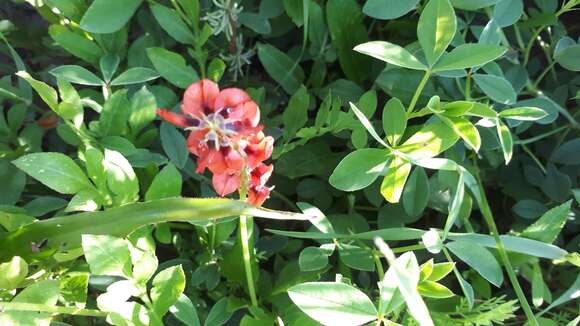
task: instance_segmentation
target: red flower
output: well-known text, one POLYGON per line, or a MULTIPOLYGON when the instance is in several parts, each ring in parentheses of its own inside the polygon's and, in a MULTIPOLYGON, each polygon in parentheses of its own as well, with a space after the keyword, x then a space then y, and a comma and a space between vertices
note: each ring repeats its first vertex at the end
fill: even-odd
POLYGON ((250 175, 250 185, 248 195, 248 202, 258 206, 262 205, 264 201, 268 198, 272 188, 267 187, 266 183, 270 177, 273 171, 273 165, 265 165, 264 163, 260 163, 255 169, 253 169, 250 175))
MULTIPOLYGON (((157 113, 168 122, 191 131, 186 143, 190 152, 198 157, 197 164, 197 172, 202 172, 207 168, 214 174, 212 180, 214 187, 220 196, 224 196, 239 189, 242 170, 246 167, 251 175, 264 161, 270 157, 273 149, 273 138, 265 135, 261 131, 263 127, 259 125, 260 113, 258 106, 251 99, 245 91, 235 88, 228 88, 220 91, 216 83, 206 79, 189 86, 184 95, 181 107, 183 115, 160 109, 157 113)), ((269 188, 265 187, 265 183, 270 175, 271 169, 262 185, 266 190, 260 188, 259 201, 256 193, 252 194, 252 184, 249 191, 249 202, 262 204, 269 193, 269 188)))

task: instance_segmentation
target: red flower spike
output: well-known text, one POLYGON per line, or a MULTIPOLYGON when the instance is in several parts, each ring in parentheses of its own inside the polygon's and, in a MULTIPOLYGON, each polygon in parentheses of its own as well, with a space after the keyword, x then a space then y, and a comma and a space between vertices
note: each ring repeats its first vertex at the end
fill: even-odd
POLYGON ((262 133, 263 126, 259 125, 260 113, 258 106, 245 91, 237 88, 228 88, 220 91, 218 85, 212 81, 205 79, 189 86, 184 94, 181 110, 183 114, 179 114, 161 109, 157 110, 158 115, 165 120, 175 125, 191 131, 187 139, 187 145, 190 152, 198 157, 196 172, 201 173, 207 168, 213 173, 212 183, 216 191, 220 196, 225 196, 239 189, 241 174, 245 167, 250 175, 248 194, 248 201, 260 206, 269 195, 270 189, 265 185, 272 172, 273 166, 267 166, 261 162, 271 157, 274 139, 262 133))

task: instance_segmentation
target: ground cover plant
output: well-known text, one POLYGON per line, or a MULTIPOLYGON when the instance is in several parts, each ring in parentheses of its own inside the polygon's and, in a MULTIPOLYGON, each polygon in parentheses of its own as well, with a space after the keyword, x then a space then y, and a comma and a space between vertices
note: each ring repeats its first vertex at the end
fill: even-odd
POLYGON ((0 325, 578 325, 580 321, 580 223, 577 217, 580 200, 580 110, 579 0, 262 0, 4 0, 0 7, 0 325))

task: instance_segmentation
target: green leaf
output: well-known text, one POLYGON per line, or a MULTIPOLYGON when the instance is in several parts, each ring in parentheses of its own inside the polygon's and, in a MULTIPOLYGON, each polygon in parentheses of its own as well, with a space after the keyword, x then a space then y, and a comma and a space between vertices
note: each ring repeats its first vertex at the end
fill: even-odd
POLYGON ((321 323, 327 325, 332 325, 339 321, 343 324, 348 325, 358 325, 367 323, 377 318, 377 312, 372 302, 364 293, 352 286, 344 283, 324 282, 310 282, 296 285, 288 289, 288 294, 293 302, 304 312, 312 318, 321 323))
POLYGON ((425 170, 421 167, 416 167, 410 175, 405 185, 402 195, 402 202, 405 212, 409 215, 413 217, 421 215, 426 207, 429 199, 429 181, 425 170))
MULTIPOLYGON (((532 256, 555 260, 556 259, 562 259, 567 253, 566 251, 556 246, 539 241, 525 238, 508 235, 501 235, 500 237, 507 251, 510 251, 524 254, 532 256)), ((497 249, 494 238, 488 235, 468 233, 462 234, 454 234, 450 233, 448 237, 449 239, 468 242, 487 247, 497 249)))
POLYGON ((517 108, 512 108, 503 110, 499 114, 500 117, 510 119, 524 121, 533 121, 541 119, 549 115, 545 111, 539 108, 533 107, 519 107, 517 108))
POLYGON ((84 68, 80 66, 72 65, 64 65, 53 69, 49 71, 53 76, 64 79, 69 82, 83 85, 96 86, 101 86, 105 83, 101 79, 91 72, 84 68))
POLYGON ((316 207, 304 202, 297 202, 296 204, 304 214, 308 216, 310 221, 320 232, 325 233, 335 233, 333 226, 329 220, 322 211, 321 211, 316 207))
POLYGON ((497 76, 493 75, 475 74, 474 73, 473 77, 475 81, 482 91, 493 100, 499 103, 506 104, 511 104, 516 103, 517 95, 513 87, 507 80, 502 77, 497 76))
POLYGON ((379 238, 374 239, 375 244, 386 258, 393 269, 398 283, 398 288, 405 301, 409 312, 418 323, 422 326, 430 326, 434 325, 428 309, 420 295, 417 288, 420 276, 420 271, 416 257, 413 252, 409 252, 405 253, 396 259, 393 252, 385 242, 379 238))
POLYGON ((383 41, 373 41, 357 45, 354 49, 356 51, 373 57, 393 65, 418 70, 427 70, 427 67, 414 56, 404 48, 395 44, 383 41))
POLYGON ((527 219, 531 219, 535 220, 538 218, 548 210, 545 205, 535 200, 531 199, 522 199, 515 204, 512 208, 512 211, 521 217, 527 219))
POLYGON ((506 52, 506 48, 500 46, 489 44, 470 43, 461 45, 455 48, 450 52, 445 54, 433 67, 433 72, 445 71, 452 70, 469 68, 483 65, 496 59, 506 52))
POLYGON ((0 264, 0 289, 11 290, 17 288, 20 284, 27 277, 28 271, 28 265, 25 260, 18 256, 14 256, 8 261, 4 263, 0 264))
POLYGON ((446 287, 438 283, 431 281, 424 281, 419 283, 417 289, 422 296, 430 298, 448 298, 454 296, 454 293, 446 287))
POLYGON ((450 273, 453 269, 455 265, 454 263, 446 262, 444 263, 438 263, 433 265, 433 269, 431 273, 427 278, 427 280, 431 281, 436 282, 440 280, 450 273))
POLYGON ((232 316, 234 311, 228 310, 229 301, 229 297, 223 297, 214 304, 211 309, 204 323, 204 326, 219 326, 225 324, 232 316))
POLYGON ((491 6, 499 2, 501 0, 451 0, 452 3, 454 7, 465 10, 475 10, 491 6))
POLYGON ((122 73, 115 78, 111 81, 110 85, 115 86, 135 84, 142 83, 152 80, 156 79, 160 76, 156 71, 148 68, 140 67, 135 67, 127 70, 122 73))
POLYGON ((113 195, 113 200, 115 204, 119 205, 131 203, 137 201, 139 197, 139 184, 136 175, 127 159, 120 153, 113 150, 105 149, 104 154, 103 167, 104 165, 108 188, 113 195))
POLYGON ((297 92, 304 80, 304 73, 302 69, 299 65, 295 65, 295 63, 288 55, 269 44, 258 44, 258 57, 264 68, 269 75, 289 94, 293 94, 297 92))
POLYGON ((367 57, 355 53, 351 50, 357 45, 368 41, 368 34, 365 26, 363 23, 363 17, 361 9, 356 0, 329 0, 326 4, 326 18, 331 39, 333 46, 337 53, 340 65, 347 78, 358 83, 365 79, 370 71, 370 63, 367 57))
POLYGON ((501 146, 505 161, 506 166, 510 161, 513 154, 513 140, 509 129, 500 119, 496 119, 496 127, 501 146))
POLYGON ((182 182, 182 178, 179 172, 173 164, 169 163, 166 167, 161 170, 155 177, 145 195, 145 200, 147 201, 157 199, 167 198, 174 197, 179 197, 181 194, 182 182))
POLYGON ((310 97, 306 88, 302 84, 297 92, 291 97, 287 107, 284 111, 282 116, 282 120, 284 123, 284 134, 286 138, 293 138, 298 130, 304 126, 308 119, 308 114, 307 114, 310 101, 310 97))
POLYGON ((98 235, 84 234, 81 236, 82 242, 82 246, 84 254, 92 274, 99 275, 119 276, 129 278, 132 276, 132 266, 129 248, 129 244, 126 240, 106 235, 98 235))
POLYGON ((391 98, 385 105, 383 110, 382 121, 383 129, 385 132, 387 141, 393 146, 396 146, 398 142, 404 134, 406 128, 407 122, 406 112, 404 107, 400 100, 396 98, 391 98))
POLYGON ((126 0, 122 1, 112 0, 94 0, 85 13, 80 22, 81 28, 88 32, 105 34, 115 32, 123 27, 129 20, 140 5, 143 0, 126 0))
POLYGON ((555 307, 563 304, 567 302, 578 298, 578 294, 580 290, 580 276, 579 274, 576 278, 576 279, 572 285, 546 308, 539 314, 543 314, 548 311, 555 307))
POLYGON ((39 95, 42 99, 53 111, 58 112, 58 95, 55 89, 43 82, 37 80, 30 76, 26 71, 20 71, 15 74, 25 80, 26 80, 39 95))
POLYGON ((187 65, 184 58, 178 54, 162 48, 154 47, 147 49, 147 55, 160 75, 172 84, 180 88, 184 89, 193 83, 199 80, 199 77, 197 73, 191 66, 187 65))
POLYGON ((153 14, 155 18, 161 27, 173 38, 177 41, 181 43, 190 45, 195 43, 194 37, 190 29, 175 10, 155 3, 151 3, 150 7, 153 14))
POLYGON ((121 89, 112 94, 106 101, 100 114, 99 121, 99 133, 103 136, 119 136, 125 134, 127 130, 127 122, 129 115, 130 103, 127 98, 127 89, 121 89))
POLYGON ((564 226, 571 213, 571 200, 568 201, 551 209, 545 213, 535 222, 522 231, 521 236, 527 238, 545 242, 548 243, 553 243, 564 226))
POLYGON ((139 91, 135 92, 131 99, 128 122, 132 132, 136 134, 144 128, 153 122, 156 116, 157 103, 154 95, 144 86, 139 91))
POLYGON ((188 326, 201 326, 197 312, 195 307, 189 298, 185 294, 181 294, 175 304, 169 308, 169 311, 178 319, 188 326))
POLYGON ((34 153, 23 156, 13 161, 13 164, 26 173, 48 187, 60 193, 67 194, 74 194, 84 189, 92 187, 87 177, 75 162, 69 156, 59 153, 46 153, 34 153))
POLYGON ((358 109, 354 104, 350 102, 349 104, 351 109, 355 114, 355 115, 359 120, 361 123, 373 138, 382 145, 388 148, 388 145, 383 141, 374 128, 371 123, 365 115, 365 114, 358 109))
MULTIPOLYGON (((20 256, 27 259, 33 255, 30 249, 30 243, 39 241, 38 239, 47 239, 47 246, 64 251, 70 251, 81 247, 81 234, 108 234, 114 236, 123 237, 135 230, 147 225, 170 221, 193 222, 202 222, 214 220, 221 220, 227 217, 243 215, 282 220, 309 220, 307 216, 302 214, 264 209, 239 201, 222 198, 170 198, 147 202, 124 205, 103 211, 76 214, 38 221, 21 227, 17 230, 0 237, 0 261, 6 261, 14 256, 20 256)), ((402 235, 403 230, 395 230, 396 236, 402 235)), ((412 230, 417 233, 421 230, 412 230)), ((3 222, 0 214, 0 222, 3 222)))
POLYGON ((460 259, 466 263, 475 270, 483 277, 491 283, 498 287, 503 283, 503 275, 501 267, 494 256, 485 248, 472 242, 455 241, 446 244, 447 248, 460 259))
POLYGON ((103 201, 100 194, 94 189, 89 189, 85 190, 81 190, 72 197, 65 210, 66 212, 83 211, 96 211, 102 205, 103 201))
MULTIPOLYGON (((12 299, 11 303, 39 304, 51 307, 56 306, 59 295, 59 281, 55 280, 41 280, 25 288, 12 299)), ((52 318, 52 313, 23 311, 13 310, 9 311, 3 311, 0 315, 0 325, 49 325, 52 318)))
POLYGON ((430 0, 424 8, 421 14, 417 28, 417 34, 419 41, 429 65, 433 66, 444 52, 455 35, 457 24, 454 10, 448 0, 430 0))
POLYGON ((71 54, 81 59, 94 65, 98 63, 103 54, 103 52, 99 46, 94 42, 85 37, 73 32, 66 27, 61 25, 51 25, 49 28, 49 34, 53 40, 71 54))
POLYGON ((343 191, 355 191, 366 187, 372 183, 382 172, 387 162, 388 152, 383 149, 360 149, 350 153, 340 162, 331 175, 329 181, 332 186, 343 191))
POLYGON ((378 19, 389 20, 398 18, 403 16, 409 12, 416 7, 420 0, 367 0, 363 8, 363 13, 368 16, 378 19))
POLYGON ((479 151, 481 144, 481 138, 479 133, 477 129, 468 119, 459 117, 451 117, 439 116, 439 118, 455 131, 455 133, 465 141, 469 146, 471 148, 477 152, 479 151))
POLYGON ((353 245, 345 244, 340 244, 338 248, 340 260, 347 266, 353 269, 367 271, 371 272, 375 270, 375 265, 373 257, 372 252, 368 249, 353 245))
POLYGON ((67 200, 62 198, 55 197, 49 196, 41 196, 43 197, 38 197, 28 202, 24 207, 29 215, 37 217, 42 216, 48 213, 62 208, 67 205, 67 200))
POLYGON ((572 45, 574 46, 567 47, 557 53, 554 58, 556 62, 557 62, 563 67, 568 70, 575 71, 580 71, 580 60, 577 59, 580 57, 580 45, 572 45))
POLYGON ((207 69, 207 74, 209 78, 217 83, 218 82, 219 82, 223 75, 226 69, 226 65, 224 61, 219 58, 213 58, 210 62, 207 69))
MULTIPOLYGON (((474 108, 475 104, 474 102, 464 101, 455 101, 453 102, 446 103, 441 106, 442 114, 453 117, 460 117, 468 113, 474 108)), ((492 116, 495 117, 495 114, 492 116)))
POLYGON ((398 203, 402 194, 406 181, 411 169, 411 164, 399 156, 393 156, 389 164, 380 188, 380 192, 387 201, 391 203, 398 203))
POLYGON ((317 247, 305 247, 300 253, 298 262, 301 271, 316 271, 322 269, 328 265, 328 258, 329 254, 327 250, 317 247))
POLYGON ((397 148, 399 150, 415 160, 430 158, 436 156, 450 147, 457 141, 458 137, 453 129, 439 122, 425 124, 419 131, 415 133, 401 145, 397 148))
POLYGON ((180 169, 184 167, 187 161, 189 154, 187 147, 186 141, 182 134, 172 125, 163 121, 160 128, 160 135, 162 146, 165 152, 171 161, 176 167, 180 169))
POLYGON ((108 53, 100 58, 99 65, 101 71, 104 79, 106 83, 108 83, 117 70, 120 60, 119 56, 113 53, 108 53))
POLYGON ((557 163, 568 165, 573 165, 580 164, 580 158, 578 154, 580 147, 580 138, 575 138, 564 143, 556 149, 550 157, 550 161, 557 163))
POLYGON ((465 191, 464 172, 461 170, 459 170, 459 176, 457 186, 454 193, 453 198, 450 204, 449 211, 444 228, 444 232, 443 239, 447 237, 448 233, 455 222, 460 213, 463 202, 465 195, 465 191))
POLYGON ((183 292, 185 288, 185 275, 182 266, 178 265, 179 266, 173 266, 163 270, 156 275, 152 282, 151 298, 153 302, 153 309, 158 316, 163 316, 169 309, 172 306, 176 303, 183 292))
POLYGON ((492 16, 492 20, 496 22, 499 27, 504 27, 511 26, 519 20, 523 13, 523 0, 500 0, 494 7, 492 16))

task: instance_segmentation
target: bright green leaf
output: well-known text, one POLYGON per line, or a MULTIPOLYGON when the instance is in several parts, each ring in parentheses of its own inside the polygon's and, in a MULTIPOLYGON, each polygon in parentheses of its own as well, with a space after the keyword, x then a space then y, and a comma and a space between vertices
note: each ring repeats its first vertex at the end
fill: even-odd
POLYGON ((446 244, 446 246, 450 251, 475 270, 483 277, 497 287, 501 286, 503 279, 503 275, 501 267, 494 256, 485 248, 472 242, 455 241, 446 244))
POLYGON ((357 45, 354 49, 356 51, 373 57, 383 61, 398 66, 418 70, 427 70, 427 67, 422 63, 412 54, 402 47, 385 41, 373 41, 357 45))
POLYGON ((389 164, 384 178, 381 184, 380 191, 383 196, 388 202, 393 203, 398 203, 402 194, 406 181, 411 169, 411 164, 402 158, 398 156, 393 156, 389 164))
POLYGON ((330 177, 329 181, 334 187, 343 191, 355 191, 366 187, 372 183, 382 172, 387 162, 388 152, 382 149, 359 149, 346 156, 337 166, 330 177))
POLYGON ((120 29, 126 24, 142 2, 142 0, 125 0, 121 1, 113 0, 94 0, 85 13, 80 22, 80 26, 85 30, 92 33, 100 33, 105 34, 115 32, 120 29))
POLYGON ((89 265, 91 273, 97 275, 107 275, 114 276, 131 277, 132 273, 131 268, 131 259, 129 249, 129 245, 126 240, 106 235, 98 235, 82 234, 82 246, 87 262, 89 265))
POLYGON ((92 187, 89 181, 84 173, 74 161, 69 157, 60 153, 46 153, 34 153, 23 156, 14 161, 13 164, 46 186, 58 192, 65 194, 74 194, 84 189, 92 187))
POLYGON ((471 43, 469 44, 464 44, 457 47, 450 52, 446 54, 437 62, 433 68, 434 73, 435 72, 469 68, 483 65, 498 58, 506 52, 506 48, 495 45, 487 44, 471 43))
POLYGON ((292 287, 287 291, 290 298, 299 308, 312 318, 325 325, 333 325, 338 321, 346 325, 358 325, 367 323, 377 318, 377 312, 372 302, 364 293, 352 286, 344 283, 322 282, 312 282, 308 283, 303 283, 292 287))
POLYGON ((455 35, 457 24, 454 10, 448 0, 430 0, 424 8, 421 14, 417 28, 417 34, 419 41, 429 65, 433 66, 444 52, 455 35))

